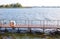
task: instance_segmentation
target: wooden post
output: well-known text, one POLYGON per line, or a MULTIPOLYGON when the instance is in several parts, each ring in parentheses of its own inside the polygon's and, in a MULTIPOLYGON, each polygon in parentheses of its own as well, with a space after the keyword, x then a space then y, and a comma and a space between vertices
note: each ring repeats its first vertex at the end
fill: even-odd
POLYGON ((1 19, 0 21, 0 31, 1 29, 1 25, 2 27, 1 19))
POLYGON ((6 29, 5 27, 5 31, 6 33, 6 29))
POLYGON ((57 32, 59 28, 58 29, 59 25, 59 20, 57 20, 57 30, 56 28, 57 32))
POLYGON ((45 24, 45 20, 43 20, 43 34, 44 32, 45 26, 44 22, 45 24))
POLYGON ((31 28, 29 26, 31 25, 29 24, 30 20, 28 20, 28 32, 32 33, 31 32, 31 28))
POLYGON ((26 25, 26 21, 25 19, 25 23, 26 25))
POLYGON ((1 31, 1 26, 0 28, 0 33, 1 31))
POLYGON ((19 29, 19 27, 17 32, 20 33, 19 29))

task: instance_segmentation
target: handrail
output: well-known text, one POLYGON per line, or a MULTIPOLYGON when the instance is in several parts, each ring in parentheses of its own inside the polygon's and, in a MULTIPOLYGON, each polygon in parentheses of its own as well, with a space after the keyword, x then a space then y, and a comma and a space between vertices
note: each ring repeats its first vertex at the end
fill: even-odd
MULTIPOLYGON (((60 28, 60 20, 19 20, 19 22, 22 22, 23 21, 24 23, 22 23, 22 24, 20 23, 19 24, 21 24, 21 25, 18 25, 21 26, 22 28, 23 24, 25 25, 27 24, 28 27, 31 27, 31 26, 34 27, 35 26, 35 27, 39 25, 40 26, 42 25, 43 26, 43 30, 45 27, 49 27, 49 26, 52 27, 53 26, 54 27, 55 26, 56 28, 60 28), (35 25, 37 25, 35 26, 35 25), (37 22, 36 22, 37 21, 37 22), (33 26, 32 25, 33 25, 33 26)), ((6 26, 6 27, 9 27, 10 26, 9 23, 10 23, 10 20, 6 20, 9 21, 9 23, 8 23, 4 25, 4 20, 0 20, 0 22, 3 21, 2 25, 0 25, 0 27, 5 27, 6 26)), ((16 26, 18 24, 18 20, 13 20, 16 21, 16 26)), ((26 27, 24 26, 24 27, 26 27)))

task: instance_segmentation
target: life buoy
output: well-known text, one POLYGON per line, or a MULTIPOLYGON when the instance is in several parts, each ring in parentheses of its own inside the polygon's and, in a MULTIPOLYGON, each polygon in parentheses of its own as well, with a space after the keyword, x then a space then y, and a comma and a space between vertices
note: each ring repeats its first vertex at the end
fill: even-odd
POLYGON ((15 21, 10 21, 10 25, 13 29, 16 23, 15 22, 15 21))

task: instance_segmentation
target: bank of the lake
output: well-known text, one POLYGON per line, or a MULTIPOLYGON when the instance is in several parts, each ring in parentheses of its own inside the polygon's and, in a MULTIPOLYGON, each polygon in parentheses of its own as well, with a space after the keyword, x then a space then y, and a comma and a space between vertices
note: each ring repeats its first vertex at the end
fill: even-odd
POLYGON ((47 36, 46 34, 46 36, 42 34, 43 35, 39 35, 35 34, 37 35, 31 34, 25 34, 13 33, 7 33, 3 34, 0 34, 0 39, 6 38, 7 39, 59 39, 60 37, 60 35, 54 36, 55 35, 49 36, 47 36))

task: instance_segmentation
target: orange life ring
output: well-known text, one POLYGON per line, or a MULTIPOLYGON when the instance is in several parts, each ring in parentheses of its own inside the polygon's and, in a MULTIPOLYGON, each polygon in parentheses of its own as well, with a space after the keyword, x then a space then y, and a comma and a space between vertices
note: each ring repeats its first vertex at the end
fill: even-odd
POLYGON ((10 24, 11 27, 13 28, 15 26, 13 21, 11 21, 10 24))
POLYGON ((11 20, 10 23, 10 27, 14 28, 16 24, 17 23, 13 20, 11 20))

